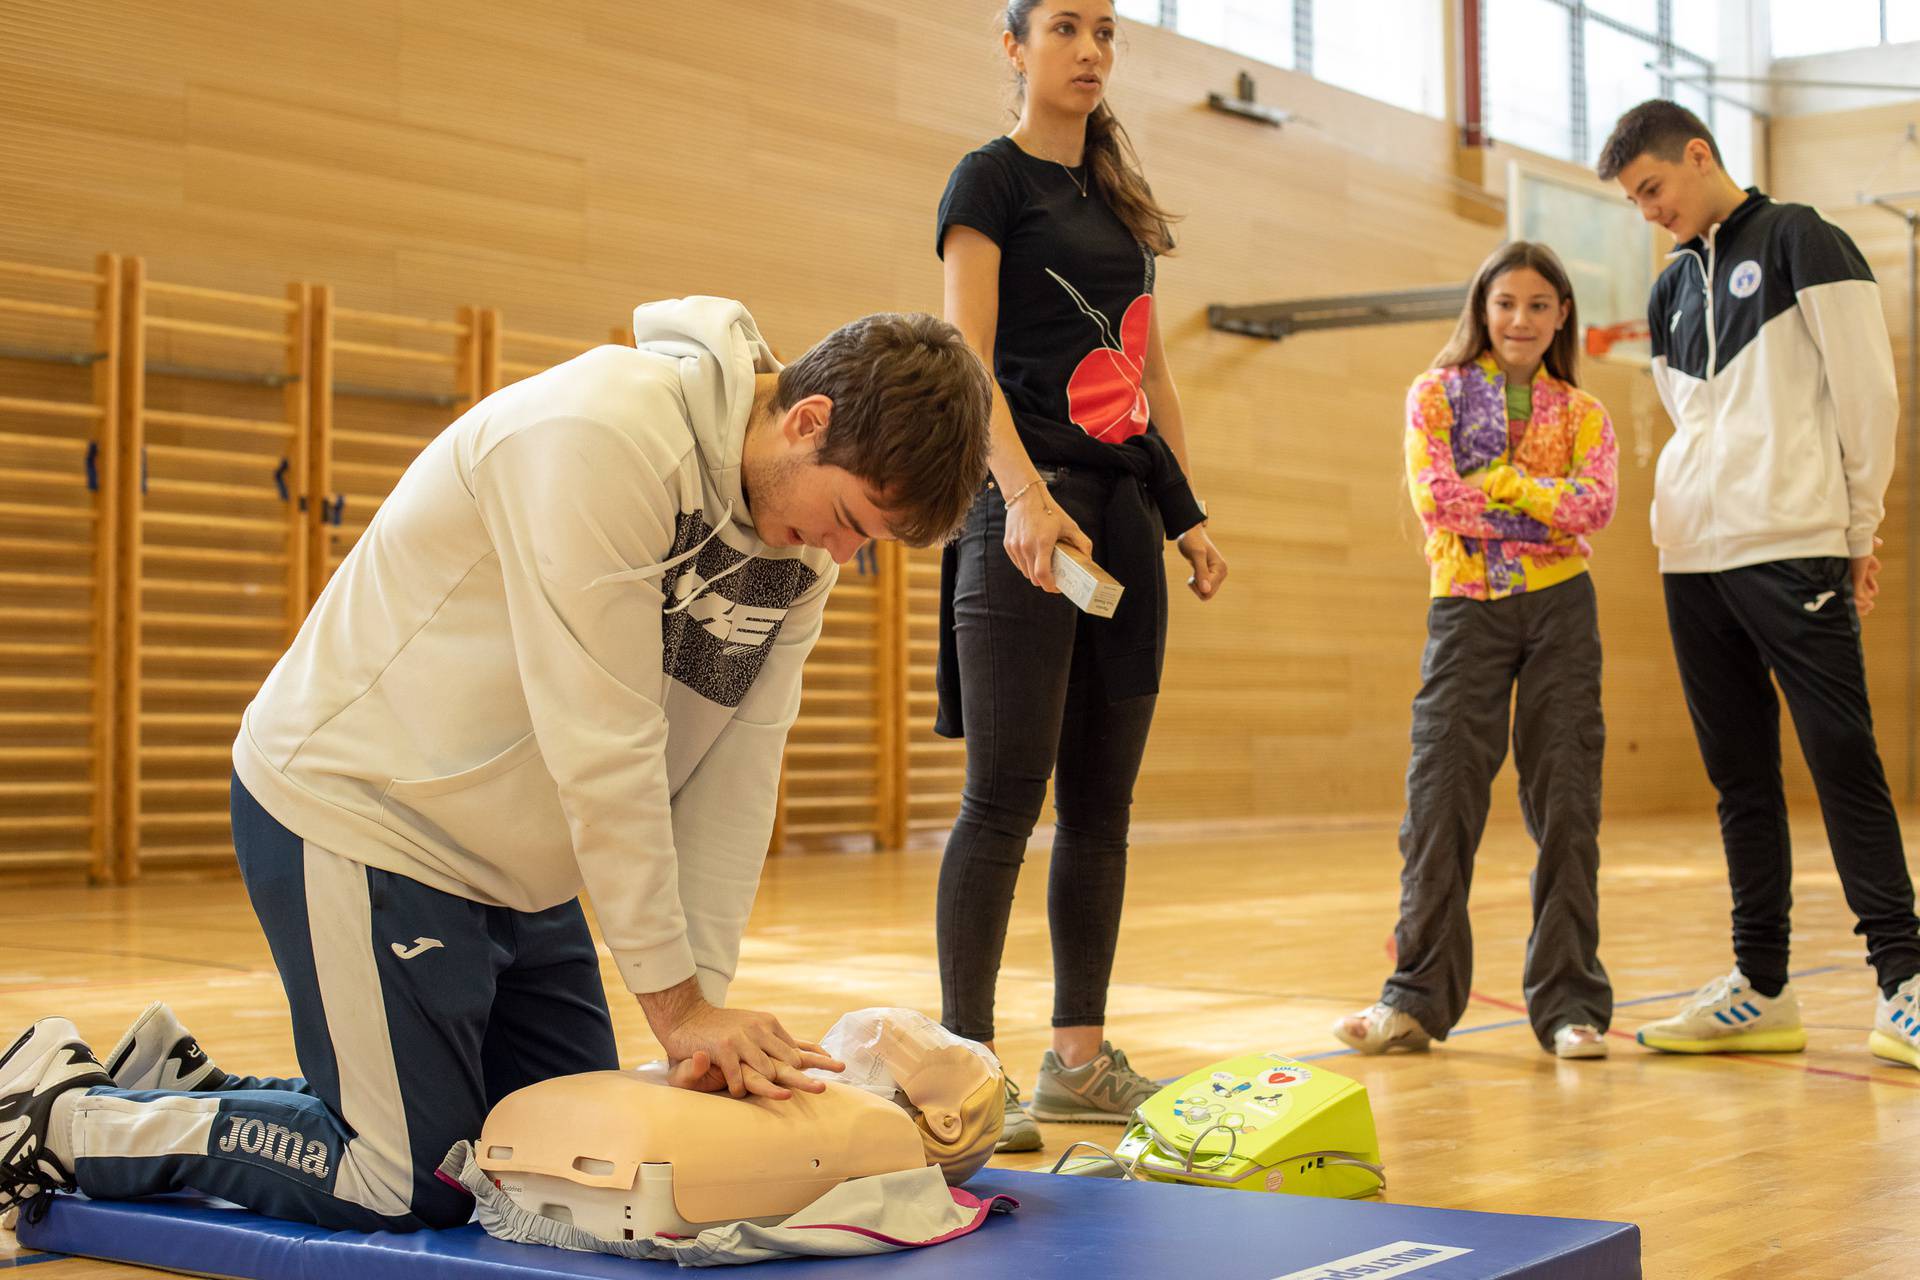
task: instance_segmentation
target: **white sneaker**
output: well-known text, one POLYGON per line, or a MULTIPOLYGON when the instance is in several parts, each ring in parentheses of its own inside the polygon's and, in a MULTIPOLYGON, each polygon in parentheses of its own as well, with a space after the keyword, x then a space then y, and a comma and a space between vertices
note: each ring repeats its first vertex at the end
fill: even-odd
POLYGON ((1920 973, 1900 985, 1892 996, 1878 1000, 1874 1029, 1870 1036, 1869 1047, 1873 1056, 1920 1069, 1920 973))
POLYGON ((49 1017, 34 1024, 0 1056, 0 1220, 10 1227, 23 1207, 29 1208, 52 1192, 74 1189, 70 1144, 52 1130, 54 1101, 70 1090, 107 1086, 111 1081, 69 1020, 49 1017))
POLYGON ((225 1076, 210 1060, 166 1003, 156 1001, 148 1006, 107 1056, 105 1066, 117 1088, 132 1091, 194 1091, 208 1087, 208 1082, 225 1076))
POLYGON ((1805 1049, 1807 1038, 1802 1024, 1796 995, 1790 983, 1772 999, 1756 992, 1737 968, 1727 975, 1710 981, 1691 997, 1675 1015, 1643 1026, 1636 1037, 1642 1045, 1667 1053, 1765 1052, 1797 1052, 1805 1049))
POLYGON ((1336 1021, 1332 1028, 1333 1034, 1345 1044, 1362 1054, 1375 1055, 1394 1049, 1422 1052, 1430 1047, 1431 1037, 1412 1015, 1384 1003, 1376 1003, 1365 1009, 1336 1021))
POLYGON ((1609 1046, 1602 1033, 1590 1024, 1565 1024, 1556 1029, 1553 1036, 1553 1053, 1561 1059, 1583 1059, 1604 1058, 1608 1056, 1609 1046))

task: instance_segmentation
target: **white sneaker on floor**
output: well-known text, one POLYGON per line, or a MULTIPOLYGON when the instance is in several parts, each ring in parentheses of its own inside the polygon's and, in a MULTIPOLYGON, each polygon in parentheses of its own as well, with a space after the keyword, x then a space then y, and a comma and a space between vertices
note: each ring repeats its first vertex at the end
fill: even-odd
POLYGON ((1564 1059, 1585 1059, 1604 1058, 1608 1056, 1609 1047, 1603 1033, 1589 1024, 1565 1024, 1556 1029, 1553 1035, 1553 1052, 1556 1057, 1564 1059))
POLYGON ((1737 968, 1728 975, 1714 979, 1697 991, 1676 1014, 1641 1027, 1636 1039, 1644 1046, 1669 1053, 1772 1052, 1799 1052, 1807 1046, 1796 993, 1790 983, 1771 999, 1755 991, 1737 968))
POLYGON ((1920 1069, 1920 973, 1900 985, 1891 997, 1881 998, 1877 1004, 1875 1024, 1869 1040, 1870 1051, 1874 1057, 1920 1069))
POLYGON ((1397 1049, 1419 1052, 1427 1050, 1432 1039, 1412 1015, 1384 1003, 1377 1003, 1365 1009, 1336 1021, 1332 1026, 1333 1035, 1361 1054, 1374 1055, 1397 1049))
POLYGON ((148 1006, 107 1056, 104 1064, 116 1087, 131 1091, 193 1091, 203 1088, 209 1080, 224 1077, 166 1003, 156 1001, 148 1006))
POLYGON ((111 1085, 111 1081, 69 1020, 55 1017, 37 1021, 0 1056, 0 1225, 12 1226, 22 1208, 29 1209, 45 1195, 74 1188, 69 1143, 52 1131, 53 1102, 70 1090, 111 1085))

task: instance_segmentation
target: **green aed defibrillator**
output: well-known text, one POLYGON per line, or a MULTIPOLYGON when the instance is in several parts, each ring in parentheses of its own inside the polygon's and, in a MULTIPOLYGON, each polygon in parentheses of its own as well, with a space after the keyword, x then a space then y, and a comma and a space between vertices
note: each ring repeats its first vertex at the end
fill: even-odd
POLYGON ((1361 1198, 1383 1189, 1385 1181, 1371 1110, 1364 1087, 1351 1079, 1275 1052, 1244 1055, 1198 1069, 1165 1087, 1141 1104, 1113 1153, 1074 1158, 1073 1149, 1094 1144, 1075 1143, 1052 1171, 1070 1175, 1115 1177, 1336 1198, 1361 1198))

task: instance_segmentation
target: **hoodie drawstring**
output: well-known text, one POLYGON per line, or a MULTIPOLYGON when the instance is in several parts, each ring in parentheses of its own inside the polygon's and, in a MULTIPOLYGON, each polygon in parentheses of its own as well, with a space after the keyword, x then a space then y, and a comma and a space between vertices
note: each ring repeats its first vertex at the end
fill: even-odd
MULTIPOLYGON (((625 582, 642 581, 658 576, 663 577, 671 569, 698 556, 707 545, 733 524, 733 505, 730 501, 712 531, 692 548, 658 563, 615 572, 595 579, 589 586, 596 588, 625 582)), ((706 583, 708 587, 742 568, 752 557, 746 556, 719 573, 706 583)), ((690 593, 688 597, 665 610, 666 615, 676 613, 689 606, 698 593, 690 593)))

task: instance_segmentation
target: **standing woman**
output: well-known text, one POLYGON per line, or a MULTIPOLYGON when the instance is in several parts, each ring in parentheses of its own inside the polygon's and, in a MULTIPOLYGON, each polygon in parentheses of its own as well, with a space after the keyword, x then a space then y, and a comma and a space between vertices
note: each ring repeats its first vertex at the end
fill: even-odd
POLYGON ((1414 703, 1395 970, 1377 1003, 1334 1024, 1335 1035, 1362 1054, 1424 1047, 1445 1037, 1466 1010, 1473 957, 1467 897, 1495 777, 1506 755, 1510 704, 1523 819, 1538 848, 1523 986, 1531 1026, 1542 1048, 1563 1058, 1605 1057, 1613 994, 1598 955, 1597 871, 1604 727, 1601 700, 1601 649, 1586 538, 1610 522, 1616 499, 1617 445, 1603 405, 1574 384, 1578 325, 1571 283, 1558 257, 1544 245, 1515 241, 1494 252, 1478 269, 1452 339, 1408 391, 1405 447, 1408 485, 1427 535, 1431 601, 1420 691, 1414 703))
MULTIPOLYGON (((1118 25, 1111 0, 1013 0, 1005 6, 1003 46, 1022 95, 1018 126, 961 159, 939 206, 937 248, 944 262, 945 312, 995 374, 990 481, 943 561, 939 733, 967 740, 967 772, 961 810, 946 847, 938 891, 937 937, 946 1027, 967 1038, 993 1043, 995 988, 1018 874, 1052 774, 1056 819, 1048 897, 1055 980, 1052 1047, 1040 1065, 1031 1116, 1051 1121, 1123 1122, 1156 1089, 1104 1037, 1106 999, 1121 914, 1132 790, 1148 736, 1163 660, 1168 600, 1162 541, 1174 536, 1193 571, 1188 584, 1201 600, 1213 599, 1227 571, 1189 486, 1185 430, 1154 307, 1155 256, 1173 247, 1166 213, 1152 197, 1125 133, 1103 100, 1115 68, 1118 25), (1126 589, 1113 619, 1084 616, 1056 590, 1050 557, 1060 541, 1090 552, 1126 589)), ((1037 1150, 1041 1139, 1010 1078, 1001 1150, 1037 1150)))

